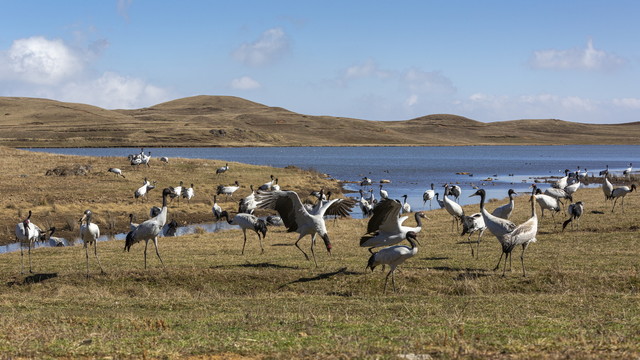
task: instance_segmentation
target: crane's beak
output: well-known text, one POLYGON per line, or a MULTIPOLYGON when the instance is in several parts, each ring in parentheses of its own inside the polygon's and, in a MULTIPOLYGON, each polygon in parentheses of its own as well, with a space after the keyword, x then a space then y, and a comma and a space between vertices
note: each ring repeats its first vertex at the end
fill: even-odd
POLYGON ((81 223, 86 220, 86 214, 84 215, 83 216, 79 221, 79 223, 81 223))

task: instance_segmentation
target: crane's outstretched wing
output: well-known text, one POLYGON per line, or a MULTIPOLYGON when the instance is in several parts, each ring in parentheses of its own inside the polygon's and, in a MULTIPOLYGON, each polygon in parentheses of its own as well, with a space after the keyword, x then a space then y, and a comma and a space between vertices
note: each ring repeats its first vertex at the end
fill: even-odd
POLYGON ((299 225, 303 224, 309 216, 308 212, 304 207, 297 193, 293 191, 272 191, 270 192, 259 192, 256 196, 257 207, 263 209, 272 209, 278 212, 288 232, 293 232, 297 230, 299 225))
POLYGON ((350 197, 342 199, 338 199, 329 205, 324 214, 325 215, 336 215, 341 217, 345 217, 350 216, 350 213, 357 202, 355 198, 350 197))
POLYGON ((373 210, 373 214, 368 223, 367 229, 367 233, 372 233, 380 230, 388 232, 393 232, 399 229, 399 216, 402 206, 399 202, 391 199, 384 199, 375 206, 373 210))

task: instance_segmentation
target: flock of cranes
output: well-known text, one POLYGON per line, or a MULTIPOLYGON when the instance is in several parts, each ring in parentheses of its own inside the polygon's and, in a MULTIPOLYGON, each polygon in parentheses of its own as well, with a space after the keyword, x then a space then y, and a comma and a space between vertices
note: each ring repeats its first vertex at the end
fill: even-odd
MULTIPOLYGON (((223 220, 230 224, 239 226, 243 233, 242 255, 245 250, 248 230, 257 234, 262 254, 264 251, 263 240, 268 232, 268 225, 281 224, 290 232, 296 232, 298 236, 294 244, 307 260, 318 266, 315 251, 316 237, 321 238, 329 255, 331 255, 332 245, 326 223, 327 217, 348 217, 357 203, 365 217, 369 217, 366 232, 360 237, 359 246, 367 248, 370 254, 367 266, 372 271, 379 265, 389 265, 390 269, 385 278, 384 292, 390 276, 395 291, 395 271, 397 267, 418 253, 418 236, 423 228, 423 221, 428 219, 424 212, 418 211, 413 214, 417 227, 402 225, 410 218, 411 208, 406 195, 402 195, 403 201, 391 199, 387 190, 380 183, 379 190, 380 201, 376 199, 372 188, 372 180, 366 177, 361 180, 360 197, 332 198, 330 192, 325 194, 323 189, 311 194, 318 200, 313 204, 304 203, 297 192, 281 190, 277 179, 271 174, 270 179, 255 191, 252 184, 250 194, 240 199, 238 211, 233 217, 217 203, 217 196, 230 197, 241 187, 237 180, 231 185, 219 185, 213 199, 212 213, 216 221, 223 220), (254 215, 256 209, 266 209, 276 211, 279 216, 270 216, 265 220, 254 215), (299 244, 307 235, 310 239, 309 255, 299 244), (399 245, 406 240, 410 246, 399 245)), ((530 198, 531 215, 524 223, 516 224, 509 220, 515 209, 514 196, 519 195, 511 188, 508 192, 509 203, 496 207, 491 213, 485 208, 486 192, 481 188, 469 196, 480 196, 479 212, 467 215, 457 201, 463 191, 458 185, 444 184, 444 195, 441 201, 433 183, 423 194, 423 207, 435 197, 440 207, 446 210, 452 217, 451 231, 463 224, 462 235, 467 235, 472 257, 477 257, 481 239, 486 230, 495 236, 501 246, 501 255, 494 270, 498 270, 504 257, 503 277, 506 271, 507 259, 511 265, 512 252, 519 246, 523 249, 520 256, 523 276, 527 275, 523 256, 530 243, 537 242, 538 218, 536 212, 536 204, 541 208, 541 219, 545 210, 550 211, 555 225, 555 214, 561 211, 563 200, 573 201, 573 196, 580 187, 581 172, 573 173, 566 169, 565 175, 544 192, 533 183, 530 198), (478 233, 475 251, 472 244, 471 235, 478 233)), ((178 186, 164 188, 162 192, 162 208, 153 207, 149 219, 137 225, 130 214, 130 230, 126 236, 124 250, 129 251, 134 244, 144 241, 144 267, 147 268, 147 250, 149 241, 153 241, 156 254, 162 267, 166 269, 158 248, 158 240, 167 224, 168 202, 182 198, 189 202, 195 195, 193 183, 187 188, 181 180, 178 186)), ((89 276, 89 248, 93 245, 94 255, 100 270, 104 272, 98 255, 97 240, 100 235, 100 228, 92 220, 92 210, 86 210, 80 220, 80 237, 84 244, 86 261, 86 276, 89 276)), ((53 238, 54 228, 48 234, 31 222, 32 211, 29 215, 15 227, 17 241, 28 245, 29 271, 32 272, 31 257, 31 248, 35 242, 53 238)), ((606 200, 613 201, 612 213, 619 199, 624 212, 624 197, 629 193, 636 190, 636 185, 613 187, 608 178, 608 168, 601 173, 604 178, 602 189, 606 200)), ((569 224, 577 226, 584 211, 584 202, 578 201, 567 206, 568 219, 563 224, 563 231, 569 224)), ((146 194, 156 187, 156 182, 144 178, 144 184, 134 191, 134 199, 144 199, 146 194)), ((132 166, 143 164, 149 166, 150 152, 146 156, 142 150, 140 154, 128 156, 132 166)), ((229 171, 229 165, 216 169, 216 176, 229 171)), ((125 177, 120 169, 110 167, 109 172, 125 177)), ((21 272, 24 272, 24 254, 21 246, 21 272)))

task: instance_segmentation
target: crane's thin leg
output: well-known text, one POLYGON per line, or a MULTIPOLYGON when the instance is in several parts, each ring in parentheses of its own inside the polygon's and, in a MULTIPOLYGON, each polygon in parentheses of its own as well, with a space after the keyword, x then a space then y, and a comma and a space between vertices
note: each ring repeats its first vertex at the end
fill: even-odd
POLYGON ((484 230, 481 230, 478 237, 476 251, 476 259, 480 258, 479 257, 479 246, 484 230))
POLYGON ((97 252, 97 241, 98 240, 94 241, 94 254, 97 260, 99 266, 101 270, 101 274, 102 273, 104 274, 105 272, 102 266, 101 265, 97 252))
POLYGON ((302 252, 306 259, 307 260, 309 261, 309 257, 308 256, 304 251, 305 250, 302 250, 298 244, 303 237, 303 235, 301 235, 295 243, 295 246, 302 252))
POLYGON ((615 198, 614 203, 613 201, 613 206, 611 211, 614 212, 615 206, 618 199, 619 198, 615 198))
POLYGON ((505 277, 507 261, 507 259, 510 255, 510 253, 506 253, 505 261, 503 267, 503 275, 501 276, 505 277))
POLYGON ((624 213, 624 197, 622 197, 621 201, 622 213, 624 213))
POLYGON ((23 257, 24 259, 23 251, 23 247, 21 242, 20 246, 21 254, 21 274, 24 274, 24 262, 23 257))
POLYGON ((145 240, 144 257, 144 268, 147 269, 147 250, 148 244, 148 240, 149 239, 145 240))
POLYGON ((243 228, 242 231, 243 231, 244 239, 241 255, 245 254, 244 253, 244 251, 246 243, 247 238, 246 235, 246 229, 243 228))
MULTIPOLYGON (((504 256, 504 250, 501 254, 500 258, 497 264, 493 270, 495 270, 493 271, 499 270, 499 266, 502 260, 503 254, 504 256)), ((506 258, 505 261, 506 263, 506 258)))
POLYGON ((524 254, 527 247, 528 243, 524 243, 526 244, 522 244, 522 248, 523 248, 521 255, 521 260, 523 272, 523 277, 526 277, 526 272, 524 262, 524 254))
POLYGON ((389 271, 385 278, 385 283, 384 287, 383 294, 387 292, 386 291, 389 275, 391 275, 393 271, 393 269, 389 271))
POLYGON ((31 252, 31 242, 29 242, 28 254, 29 266, 29 272, 32 273, 33 273, 32 269, 31 252))
POLYGON ((261 250, 261 254, 265 253, 264 252, 263 244, 262 242, 262 238, 259 232, 256 232, 258 236, 260 244, 261 250))
POLYGON ((509 267, 511 272, 513 271, 512 268, 512 252, 509 252, 509 267))
POLYGON ((156 252, 157 255, 164 269, 166 269, 166 266, 164 264, 159 252, 158 243, 158 239, 157 235, 154 239, 154 244, 156 252))
POLYGON ((474 256, 474 250, 472 245, 472 241, 470 240, 471 234, 470 233, 468 237, 468 241, 471 251, 472 259, 474 256))
POLYGON ((88 279, 89 275, 89 264, 88 247, 86 243, 85 244, 84 249, 85 247, 86 263, 86 276, 88 279))
POLYGON ((392 271, 391 269, 392 278, 392 282, 394 293, 397 292, 395 282, 395 269, 393 269, 392 271))
POLYGON ((318 267, 315 255, 314 249, 316 234, 313 234, 311 238, 311 244, 310 251, 311 251, 315 266, 318 267))
POLYGON ((432 210, 432 200, 430 200, 430 210, 432 210))

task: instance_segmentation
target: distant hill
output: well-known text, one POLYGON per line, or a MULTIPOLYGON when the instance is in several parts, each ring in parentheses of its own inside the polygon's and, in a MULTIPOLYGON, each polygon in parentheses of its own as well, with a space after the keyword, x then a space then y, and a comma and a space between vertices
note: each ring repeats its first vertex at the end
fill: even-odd
POLYGON ((331 146, 354 145, 461 145, 556 144, 637 144, 640 136, 640 122, 620 124, 584 124, 552 119, 519 120, 485 123, 459 116, 446 114, 436 114, 403 121, 372 121, 349 118, 298 114, 279 107, 271 107, 240 98, 227 96, 196 96, 175 100, 140 109, 130 110, 108 110, 88 105, 33 98, 0 97, 0 145, 16 147, 59 147, 168 146, 331 146))

